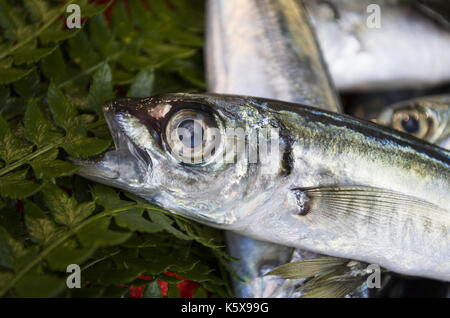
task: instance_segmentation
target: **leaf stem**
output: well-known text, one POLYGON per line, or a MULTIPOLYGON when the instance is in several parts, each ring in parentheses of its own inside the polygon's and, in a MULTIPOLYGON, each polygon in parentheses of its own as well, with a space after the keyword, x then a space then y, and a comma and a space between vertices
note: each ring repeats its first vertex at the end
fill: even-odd
POLYGON ((4 168, 0 169, 0 177, 25 164, 32 160, 38 156, 47 152, 59 146, 60 145, 56 143, 52 143, 37 150, 10 165, 5 166, 4 168))
POLYGON ((95 260, 84 266, 81 270, 82 271, 84 271, 89 268, 95 265, 100 262, 101 262, 118 254, 122 251, 120 250, 116 250, 116 251, 109 254, 105 256, 95 260))
POLYGON ((16 274, 14 278, 3 287, 0 291, 0 297, 4 295, 8 290, 15 286, 16 283, 27 273, 34 267, 40 263, 46 256, 56 248, 83 228, 88 225, 95 221, 104 217, 110 216, 126 211, 138 204, 132 203, 126 206, 115 209, 109 210, 104 211, 89 218, 84 221, 68 232, 64 235, 59 238, 46 248, 34 259, 30 262, 16 274))
POLYGON ((124 51, 124 49, 123 49, 111 55, 91 67, 72 77, 57 85, 59 89, 65 86, 71 82, 83 77, 92 73, 102 66, 104 64, 114 60, 120 56, 124 51))

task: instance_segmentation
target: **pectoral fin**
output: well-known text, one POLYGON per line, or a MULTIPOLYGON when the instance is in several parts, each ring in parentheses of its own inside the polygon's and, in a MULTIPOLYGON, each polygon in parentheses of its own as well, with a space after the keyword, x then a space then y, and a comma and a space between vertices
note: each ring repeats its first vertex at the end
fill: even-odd
POLYGON ((447 234, 450 226, 450 212, 438 206, 418 198, 400 193, 377 188, 361 186, 322 186, 307 188, 297 188, 293 190, 296 195, 300 211, 297 217, 307 219, 312 222, 333 221, 334 226, 342 226, 346 228, 352 228, 364 224, 374 227, 379 227, 403 225, 407 223, 414 228, 411 230, 428 231, 438 231, 442 234, 447 234))

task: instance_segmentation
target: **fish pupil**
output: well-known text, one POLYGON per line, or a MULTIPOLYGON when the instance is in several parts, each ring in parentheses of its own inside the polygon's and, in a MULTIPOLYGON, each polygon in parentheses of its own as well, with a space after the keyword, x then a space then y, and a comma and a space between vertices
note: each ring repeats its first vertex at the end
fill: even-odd
POLYGON ((192 120, 193 119, 188 119, 181 122, 178 127, 186 129, 189 132, 190 140, 184 140, 183 136, 181 133, 179 136, 179 140, 187 147, 194 148, 202 144, 204 135, 204 130, 200 122, 192 120), (197 133, 200 132, 200 134, 197 133))
POLYGON ((408 116, 402 120, 401 123, 402 128, 408 133, 416 133, 419 129, 419 121, 415 118, 411 116, 408 116))

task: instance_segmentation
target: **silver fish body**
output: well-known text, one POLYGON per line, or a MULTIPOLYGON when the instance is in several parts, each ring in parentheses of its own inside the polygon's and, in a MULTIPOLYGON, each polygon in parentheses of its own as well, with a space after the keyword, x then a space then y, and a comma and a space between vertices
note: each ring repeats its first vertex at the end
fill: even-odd
POLYGON ((221 0, 217 1, 209 1, 207 11, 206 73, 209 90, 216 93, 248 95, 302 103, 337 111, 340 107, 332 83, 329 79, 322 56, 313 33, 309 26, 308 18, 300 2, 296 0, 221 0))
POLYGON ((233 282, 234 292, 236 297, 240 298, 257 297, 255 298, 294 297, 298 295, 295 290, 301 281, 297 280, 287 280, 279 278, 275 276, 265 276, 268 272, 281 265, 291 261, 291 257, 294 251, 291 247, 284 246, 253 239, 227 230, 226 235, 227 249, 232 256, 239 259, 230 263, 234 271, 243 281, 235 279, 233 282))
POLYGON ((318 39, 331 73, 334 83, 339 90, 353 90, 415 88, 434 85, 450 80, 450 47, 450 32, 445 28, 441 27, 426 15, 414 6, 415 1, 382 1, 364 0, 360 1, 342 0, 321 1, 307 0, 305 2, 313 22, 318 39), (371 26, 367 21, 371 22, 377 11, 379 12, 380 27, 371 26))
MULTIPOLYGON (((205 49, 208 86, 210 92, 250 95, 306 104, 333 111, 340 111, 340 105, 313 31, 310 26, 307 13, 299 0, 214 0, 207 3, 206 49, 205 49)), ((295 297, 298 293, 293 292, 300 281, 287 281, 274 276, 263 276, 270 270, 289 261, 293 253, 292 248, 251 239, 232 232, 226 232, 227 247, 230 254, 240 260, 231 262, 231 267, 246 281, 234 280, 234 289, 236 297, 295 297)))
POLYGON ((295 104, 258 98, 209 94, 173 94, 154 98, 114 100, 105 106, 105 116, 113 135, 117 150, 106 155, 103 162, 85 165, 79 172, 82 176, 127 190, 178 214, 214 227, 233 231, 253 238, 333 256, 359 260, 380 265, 395 272, 450 281, 449 231, 450 221, 450 163, 449 152, 415 138, 372 123, 347 116, 295 104), (233 164, 219 159, 224 152, 223 146, 230 140, 234 142, 242 137, 222 135, 212 158, 197 164, 191 164, 192 156, 187 156, 180 162, 170 145, 186 143, 169 129, 185 113, 189 122, 193 112, 205 127, 211 126, 223 133, 227 128, 240 129, 250 134, 252 130, 267 127, 280 130, 278 142, 280 151, 253 163, 244 155, 236 155, 233 164))
MULTIPOLYGON (((450 151, 450 99, 449 95, 436 95, 411 98, 407 98, 390 93, 388 96, 382 95, 376 97, 372 96, 369 105, 365 104, 360 105, 355 111, 360 117, 414 136, 435 144, 450 151), (401 100, 390 104, 386 103, 386 99, 388 100, 393 98, 401 100)), ((390 294, 393 297, 405 297, 405 291, 408 296, 408 285, 412 280, 403 280, 397 278, 392 286, 381 292, 390 294)), ((435 286, 436 292, 436 297, 448 297, 449 285, 432 281, 420 280, 425 284, 429 284, 435 286), (447 293, 443 292, 447 289, 447 293)), ((409 289, 411 290, 418 289, 413 284, 409 289)))

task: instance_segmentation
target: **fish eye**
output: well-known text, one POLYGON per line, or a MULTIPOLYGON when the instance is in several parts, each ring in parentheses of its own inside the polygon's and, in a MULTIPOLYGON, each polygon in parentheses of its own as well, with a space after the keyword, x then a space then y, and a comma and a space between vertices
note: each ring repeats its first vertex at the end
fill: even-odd
POLYGON ((401 120, 401 125, 403 129, 407 132, 412 134, 417 132, 419 129, 419 122, 415 117, 411 116, 406 116, 405 118, 401 120))
POLYGON ((410 134, 419 138, 424 138, 427 134, 430 128, 430 123, 427 114, 423 112, 416 110, 410 109, 405 110, 399 110, 394 113, 392 119, 392 127, 397 130, 410 134))
POLYGON ((187 131, 191 138, 185 138, 185 134, 178 132, 178 142, 182 142, 184 147, 196 148, 203 142, 204 134, 204 128, 202 124, 198 120, 190 119, 186 119, 181 121, 178 125, 179 130, 184 129, 187 131), (197 130, 199 133, 198 138, 196 138, 196 134, 197 130))
POLYGON ((165 132, 165 140, 171 155, 178 161, 188 164, 201 164, 207 162, 215 153, 220 143, 220 133, 218 125, 215 118, 210 114, 200 110, 192 109, 183 109, 173 114, 169 119, 166 125, 165 132))

